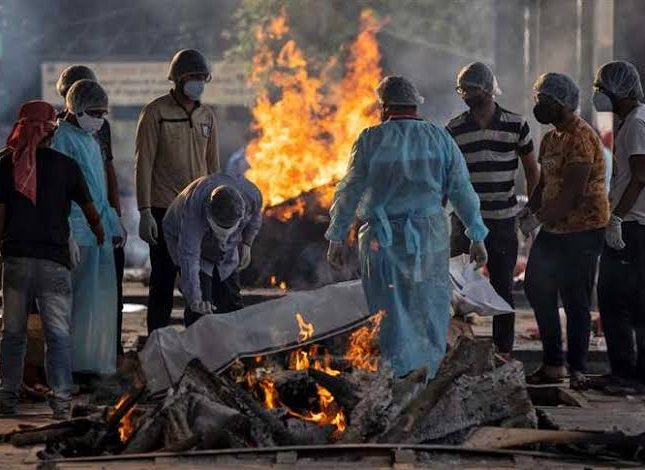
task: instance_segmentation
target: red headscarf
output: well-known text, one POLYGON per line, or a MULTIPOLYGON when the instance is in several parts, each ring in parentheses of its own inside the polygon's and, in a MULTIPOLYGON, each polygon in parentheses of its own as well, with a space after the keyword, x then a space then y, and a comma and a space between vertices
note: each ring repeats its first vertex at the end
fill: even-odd
POLYGON ((14 126, 7 141, 7 147, 12 150, 13 176, 15 190, 19 192, 36 204, 37 175, 36 170, 36 149, 45 137, 52 133, 55 128, 56 113, 54 108, 49 103, 42 101, 30 101, 21 106, 18 120, 14 126))

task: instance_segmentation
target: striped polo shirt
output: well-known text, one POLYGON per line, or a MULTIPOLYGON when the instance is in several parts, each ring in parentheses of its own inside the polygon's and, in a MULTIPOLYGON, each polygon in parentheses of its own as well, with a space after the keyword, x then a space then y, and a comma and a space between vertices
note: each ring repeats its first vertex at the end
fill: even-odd
POLYGON ((496 104, 496 111, 487 129, 480 129, 469 110, 448 122, 447 128, 457 143, 465 158, 473 186, 481 201, 481 214, 484 219, 504 219, 514 217, 519 211, 515 188, 515 182, 519 166, 519 157, 525 156, 533 150, 533 145, 528 124, 522 116, 506 110, 496 104))

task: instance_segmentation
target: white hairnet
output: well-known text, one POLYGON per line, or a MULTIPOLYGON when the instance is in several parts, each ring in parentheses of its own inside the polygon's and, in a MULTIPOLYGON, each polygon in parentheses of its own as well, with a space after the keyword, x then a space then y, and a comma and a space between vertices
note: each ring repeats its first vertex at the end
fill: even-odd
POLYGON ((571 78, 566 75, 558 73, 544 73, 536 81, 533 87, 534 93, 548 95, 562 105, 568 107, 573 110, 577 109, 579 102, 579 88, 571 78))
POLYGON ((65 97, 69 89, 76 81, 84 79, 98 81, 96 76, 92 70, 88 67, 83 65, 72 65, 63 70, 57 82, 56 87, 59 94, 63 97, 65 97))
POLYGON ((419 93, 415 86, 408 80, 401 76, 386 76, 380 83, 376 89, 376 92, 379 102, 385 105, 416 106, 423 104, 424 99, 419 93))
POLYGON ((66 108, 74 114, 79 114, 87 110, 96 109, 103 109, 107 110, 108 106, 108 96, 102 87, 95 81, 84 79, 76 82, 72 85, 67 93, 66 100, 66 108))
POLYGON ((481 89, 492 95, 500 95, 501 93, 497 80, 491 68, 487 65, 481 62, 474 62, 467 65, 460 70, 457 76, 457 86, 465 86, 476 87, 481 89))
POLYGON ((625 61, 612 61, 601 66, 597 72, 594 83, 595 86, 600 86, 618 98, 623 98, 643 100, 643 91, 639 74, 635 66, 629 62, 625 61))

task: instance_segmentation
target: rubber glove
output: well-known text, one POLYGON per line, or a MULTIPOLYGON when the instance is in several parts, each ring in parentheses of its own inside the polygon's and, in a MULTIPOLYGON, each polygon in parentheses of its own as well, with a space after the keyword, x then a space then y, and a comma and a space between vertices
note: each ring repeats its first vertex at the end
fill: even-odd
POLYGON ((343 244, 342 242, 334 241, 330 241, 328 250, 327 255, 327 260, 330 265, 333 269, 340 270, 344 267, 343 244))
POLYGON ((208 301, 199 301, 190 303, 190 310, 195 313, 198 313, 203 315, 212 313, 217 309, 208 301))
POLYGON ((625 243, 622 236, 622 219, 617 216, 612 214, 605 232, 605 238, 607 245, 613 249, 617 250, 621 250, 625 248, 625 243))
POLYGON ((72 235, 70 234, 68 241, 68 245, 70 256, 70 261, 72 270, 76 268, 80 263, 80 249, 78 245, 72 235))
POLYGON ((540 226, 540 222, 535 214, 526 206, 518 215, 519 223, 519 227, 524 236, 528 237, 540 226))
POLYGON ((241 249, 240 259, 239 270, 243 270, 245 269, 250 265, 251 261, 251 246, 245 243, 243 243, 241 249))
POLYGON ((115 248, 122 248, 126 245, 128 236, 124 225, 123 224, 122 220, 120 219, 119 221, 120 225, 121 235, 118 237, 114 237, 113 242, 115 248))
POLYGON ((157 224, 151 212, 150 208, 140 210, 139 236, 150 245, 156 245, 158 237, 158 229, 157 224))
POLYGON ((487 250, 483 241, 476 242, 472 241, 470 247, 470 262, 475 262, 475 269, 479 269, 485 266, 487 262, 488 258, 487 250))

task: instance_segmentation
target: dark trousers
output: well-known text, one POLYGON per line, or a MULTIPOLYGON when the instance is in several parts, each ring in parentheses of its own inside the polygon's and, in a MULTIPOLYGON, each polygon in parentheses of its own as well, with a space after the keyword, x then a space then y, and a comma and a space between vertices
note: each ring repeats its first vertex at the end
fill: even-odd
MULTIPOLYGON (((228 313, 243 308, 239 275, 240 274, 236 271, 225 280, 221 282, 218 271, 216 267, 211 277, 200 271, 200 285, 202 292, 202 300, 211 302, 217 309, 215 313, 228 313)), ((187 328, 204 315, 191 311, 187 305, 184 314, 184 323, 187 328)))
POLYGON ((122 330, 123 308, 123 283, 125 260, 124 248, 114 248, 114 256, 116 273, 117 289, 117 334, 116 338, 117 342, 117 355, 123 355, 124 353, 122 342, 122 330))
MULTIPOLYGON (((514 270, 516 265, 518 253, 517 222, 515 217, 511 218, 498 220, 485 218, 484 223, 489 228, 489 233, 485 241, 486 248, 488 252, 488 260, 487 267, 491 284, 497 293, 514 308, 512 292, 514 270)), ((493 340, 499 352, 504 353, 512 353, 515 334, 514 330, 515 314, 506 314, 493 317, 493 340)), ((454 214, 451 218, 451 256, 455 256, 469 252, 470 241, 465 235, 465 228, 459 219, 454 214)))
POLYGON ((604 229, 565 234, 555 234, 541 231, 532 246, 526 270, 525 289, 528 300, 535 313, 543 346, 543 363, 548 366, 564 366, 564 359, 558 301, 559 294, 567 317, 567 359, 570 371, 584 372, 586 356, 588 351, 591 321, 590 306, 598 260, 603 245, 604 229))
POLYGON ((626 247, 622 250, 615 250, 605 245, 601 259, 598 286, 598 301, 612 373, 620 377, 645 381, 645 227, 635 222, 629 222, 622 225, 623 237, 626 247))
POLYGON ((157 224, 158 232, 158 237, 157 244, 150 247, 151 272, 147 316, 147 320, 148 332, 150 333, 156 329, 168 326, 172 312, 174 287, 178 269, 173 262, 169 254, 163 235, 163 218, 167 209, 156 208, 152 208, 151 212, 157 224))

